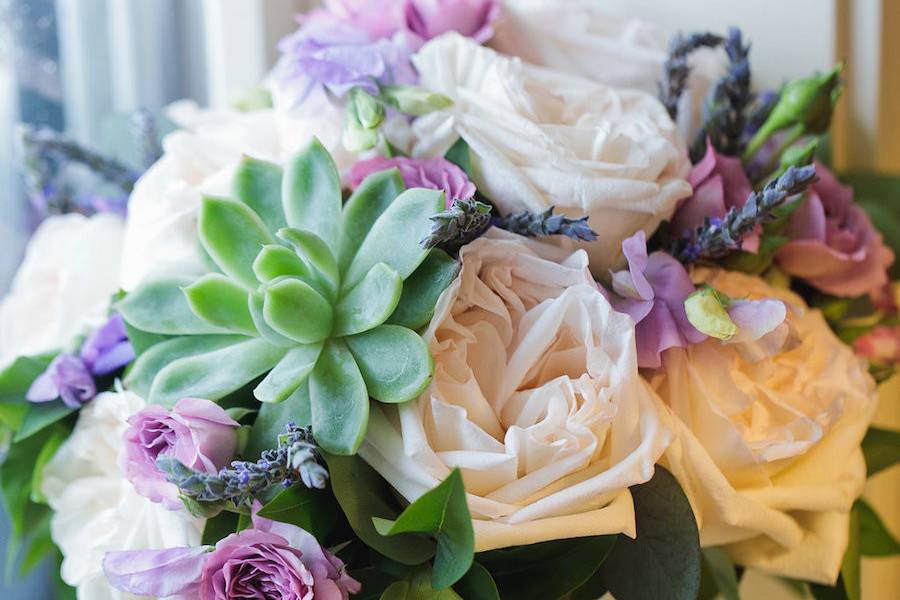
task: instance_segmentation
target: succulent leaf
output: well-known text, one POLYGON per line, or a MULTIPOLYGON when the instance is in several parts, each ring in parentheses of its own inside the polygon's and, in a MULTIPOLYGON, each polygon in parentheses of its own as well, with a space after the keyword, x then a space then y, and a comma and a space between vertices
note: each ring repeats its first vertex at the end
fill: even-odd
POLYGON ((165 278, 148 282, 115 304, 115 308, 129 325, 146 332, 165 335, 190 335, 227 333, 227 331, 206 322, 194 314, 182 289, 191 283, 190 278, 165 278))
POLYGON ((248 288, 255 288, 258 283, 252 267, 254 261, 262 246, 273 243, 274 239, 258 215, 245 205, 234 200, 212 197, 204 197, 201 207, 198 228, 201 242, 210 256, 225 274, 248 288))
POLYGON ((304 383, 315 366, 323 347, 323 343, 299 345, 291 349, 287 353, 254 390, 254 396, 262 402, 268 403, 284 401, 304 383))
POLYGON ((228 277, 217 273, 210 273, 183 289, 193 313, 213 325, 227 329, 231 332, 254 336, 258 334, 248 307, 248 291, 228 277))
POLYGON ((282 228, 287 226, 281 200, 283 176, 283 170, 279 165, 245 156, 242 160, 235 175, 233 188, 235 196, 257 214, 265 224, 270 232, 275 232, 282 228))
POLYGON ((253 268, 255 274, 260 283, 267 283, 282 276, 293 276, 304 280, 310 283, 312 276, 312 272, 293 250, 280 245, 273 244, 264 246, 254 261, 253 268))
POLYGON ((310 392, 312 424, 316 440, 322 448, 333 454, 344 455, 355 454, 364 437, 369 414, 369 395, 359 368, 353 356, 341 340, 328 340, 310 377, 310 392))
POLYGON ((383 263, 377 263, 357 285, 346 293, 335 305, 333 336, 343 336, 357 334, 381 325, 394 311, 401 296, 403 281, 395 270, 383 263))
POLYGON ((365 382, 369 395, 382 402, 393 403, 402 403, 413 399, 423 392, 430 382, 433 371, 433 361, 427 346, 422 338, 410 329, 394 325, 383 325, 369 331, 345 338, 347 345, 354 357, 365 382))
POLYGON ((267 286, 264 296, 263 315, 266 322, 276 332, 301 344, 309 344, 327 339, 332 327, 333 312, 331 304, 307 283, 295 278, 282 278, 267 286))
POLYGON ((460 264, 441 249, 434 248, 428 254, 423 262, 403 284, 402 294, 395 310, 386 322, 412 329, 418 329, 428 324, 432 319, 437 301, 444 290, 453 282, 460 270, 460 264))
POLYGON ((326 243, 313 232, 289 228, 278 231, 278 237, 292 245, 298 254, 311 270, 315 279, 324 290, 328 298, 332 300, 336 298, 339 286, 340 277, 335 257, 326 243))
POLYGON ((370 174, 352 194, 345 205, 343 212, 343 234, 339 256, 340 272, 345 273, 366 235, 378 218, 405 188, 399 169, 394 168, 388 170, 370 174))
POLYGON ((248 307, 255 326, 262 337, 272 344, 281 347, 290 348, 296 345, 296 341, 282 335, 274 330, 266 321, 264 315, 264 296, 262 293, 254 292, 250 294, 248 301, 248 307))
POLYGON ((284 175, 282 199, 285 217, 290 227, 307 230, 315 234, 327 244, 333 255, 337 255, 339 241, 341 237, 341 217, 342 203, 340 178, 334 161, 318 139, 314 138, 307 146, 290 161, 284 175))

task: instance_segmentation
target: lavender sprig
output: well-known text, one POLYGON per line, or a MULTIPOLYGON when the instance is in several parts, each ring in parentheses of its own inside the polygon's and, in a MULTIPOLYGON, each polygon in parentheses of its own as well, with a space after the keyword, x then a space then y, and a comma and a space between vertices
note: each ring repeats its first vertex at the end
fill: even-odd
POLYGON ((681 262, 688 263, 701 259, 717 259, 741 248, 743 237, 752 231, 756 226, 772 221, 775 217, 773 212, 790 197, 803 192, 807 187, 818 179, 814 164, 800 167, 791 166, 779 177, 770 181, 760 192, 753 192, 742 208, 732 207, 722 219, 707 217, 703 226, 697 228, 694 235, 678 239, 672 245, 669 252, 681 262))
POLYGON ((551 207, 545 211, 541 213, 525 211, 494 220, 494 225, 502 229, 528 237, 540 237, 554 235, 563 235, 578 241, 594 241, 599 236, 587 225, 588 215, 573 219, 563 214, 553 215, 554 207, 551 207))
POLYGON ((715 48, 723 42, 723 38, 710 32, 699 32, 685 36, 679 33, 674 36, 670 44, 668 57, 663 65, 662 80, 658 83, 659 97, 673 120, 677 117, 679 100, 685 90, 690 72, 688 57, 692 52, 702 47, 715 48))
POLYGON ((195 471, 171 456, 159 456, 155 464, 166 476, 166 480, 176 485, 184 496, 194 501, 206 503, 227 503, 236 508, 249 508, 253 501, 268 490, 276 486, 290 487, 299 481, 308 488, 324 489, 329 474, 322 465, 309 427, 301 428, 290 422, 279 437, 277 448, 265 451, 257 462, 233 461, 231 467, 212 474, 195 471))
POLYGON ((432 225, 431 233, 419 242, 425 248, 441 246, 452 250, 472 241, 486 231, 491 223, 491 206, 473 199, 455 201, 448 209, 431 217, 432 225))

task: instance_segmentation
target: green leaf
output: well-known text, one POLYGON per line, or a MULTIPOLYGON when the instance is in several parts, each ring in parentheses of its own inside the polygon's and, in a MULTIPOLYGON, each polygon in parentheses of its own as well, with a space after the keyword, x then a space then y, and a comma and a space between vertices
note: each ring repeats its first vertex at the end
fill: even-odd
MULTIPOLYGON (((153 333, 143 331, 133 326, 125 320, 125 326, 128 339, 134 349, 136 356, 139 357, 150 348, 173 337, 171 336, 153 333)), ((126 376, 127 374, 129 369, 126 369, 126 376)))
POLYGON ((433 371, 433 361, 427 346, 422 338, 413 331, 396 325, 382 325, 369 331, 345 338, 347 344, 356 360, 370 396, 382 402, 401 403, 418 397, 429 385, 433 371))
POLYGON ((282 189, 283 171, 281 167, 272 163, 247 156, 243 156, 234 178, 234 195, 258 215, 271 233, 275 232, 287 225, 282 206, 282 189))
POLYGON ((265 302, 264 295, 253 291, 249 296, 248 307, 255 326, 260 335, 270 343, 274 345, 287 348, 291 348, 295 346, 297 342, 278 333, 266 322, 264 314, 265 302))
POLYGON ((601 567, 603 578, 609 590, 617 600, 643 600, 647 598, 662 600, 694 600, 698 594, 701 569, 701 559, 698 530, 690 504, 674 477, 665 469, 657 465, 652 479, 648 482, 631 488, 635 506, 637 538, 633 539, 620 535, 613 549, 601 567))
POLYGON ((524 600, 539 600, 545 598, 560 598, 587 585, 616 542, 616 536, 594 536, 589 537, 552 541, 482 553, 478 555, 478 560, 492 573, 503 598, 520 598, 524 600), (539 570, 543 576, 537 580, 532 574, 539 570))
POLYGON ((267 324, 278 333, 297 342, 304 344, 319 342, 328 337, 332 327, 333 312, 330 303, 307 283, 295 278, 283 278, 272 283, 265 288, 263 315, 267 324))
POLYGON ((474 182, 470 149, 468 144, 461 136, 450 148, 445 155, 445 159, 461 168, 467 175, 470 180, 474 182))
POLYGON ((43 560, 54 552, 56 548, 51 536, 50 525, 52 515, 49 512, 42 515, 39 522, 30 524, 31 533, 29 542, 19 567, 19 576, 23 578, 27 577, 43 560))
POLYGON ((364 437, 367 425, 369 410, 369 400, 365 384, 355 361, 345 344, 339 340, 328 340, 310 377, 310 392, 312 423, 315 439, 322 448, 333 454, 352 454, 356 452, 364 437))
POLYGON ((245 336, 225 335, 215 335, 211 336, 187 336, 166 340, 151 347, 138 357, 125 378, 125 386, 145 399, 149 397, 153 381, 161 370, 168 365, 181 358, 203 354, 229 346, 247 340, 245 336))
POLYGON ((326 243, 312 232, 290 228, 278 231, 278 237, 293 246, 309 268, 315 281, 318 282, 319 291, 325 296, 333 300, 336 298, 339 284, 339 272, 335 256, 326 243))
POLYGON ((447 108, 453 104, 452 99, 443 94, 432 91, 422 87, 405 85, 380 85, 380 95, 383 100, 403 114, 414 116, 420 116, 447 108))
POLYGON ((191 283, 191 279, 179 278, 165 278, 146 283, 117 303, 114 307, 131 326, 145 332, 167 335, 189 335, 227 333, 224 329, 212 325, 199 318, 191 309, 183 289, 191 283))
POLYGON ((466 600, 500 600, 499 591, 489 571, 477 562, 473 562, 467 573, 454 586, 455 591, 466 600))
POLYGON ((66 405, 60 400, 56 400, 51 402, 35 403, 29 403, 28 410, 14 438, 15 443, 21 442, 59 421, 73 413, 77 410, 66 405))
POLYGON ((426 561, 434 554, 435 544, 427 538, 412 534, 387 537, 381 536, 376 530, 372 519, 376 517, 388 519, 395 518, 399 513, 397 501, 392 489, 378 473, 358 456, 340 456, 327 453, 323 455, 326 461, 333 492, 342 510, 354 531, 365 544, 384 556, 405 565, 417 565, 426 561))
POLYGON ((848 600, 861 600, 861 566, 860 543, 860 513, 856 510, 850 510, 849 536, 848 545, 841 566, 841 577, 848 600))
POLYGON ((307 378, 313 369, 324 345, 321 341, 317 343, 297 346, 291 349, 254 390, 254 396, 262 402, 281 402, 288 398, 307 378))
POLYGON ((703 562, 705 567, 707 567, 718 591, 725 600, 740 600, 738 588, 738 582, 734 563, 725 551, 717 547, 709 547, 702 550, 703 562))
POLYGON ((293 250, 280 245, 265 245, 255 259, 252 267, 257 278, 262 283, 267 283, 280 277, 287 276, 297 277, 309 283, 312 278, 312 272, 293 250))
MULTIPOLYGON (((7 403, 21 403, 34 380, 45 371, 54 357, 53 355, 32 357, 19 357, 0 373, 0 402, 7 403)), ((8 409, 3 418, 11 421, 9 425, 14 428, 13 424, 21 415, 14 409, 8 409)))
POLYGON ((201 545, 214 545, 222 539, 235 532, 238 524, 238 514, 228 511, 222 511, 222 512, 206 521, 204 527, 201 540, 201 545))
POLYGON ((341 237, 341 193, 340 178, 334 161, 318 139, 313 138, 307 147, 295 156, 288 165, 284 178, 282 196, 284 213, 290 227, 306 230, 315 234, 327 244, 333 255, 337 256, 341 237))
POLYGON ((257 413, 258 411, 257 409, 253 409, 241 407, 230 407, 225 410, 229 417, 236 421, 239 421, 245 417, 249 415, 257 413))
POLYGON ((380 600, 463 600, 461 596, 451 589, 437 588, 433 587, 434 575, 426 565, 415 571, 409 578, 391 584, 381 595, 380 600))
POLYGON ((28 411, 28 404, 20 400, 18 403, 8 402, 0 402, 0 426, 7 428, 11 430, 16 430, 20 427, 23 420, 28 411))
POLYGON ((262 404, 250 432, 248 445, 244 453, 246 458, 253 460, 257 459, 265 450, 276 448, 278 437, 284 430, 285 425, 291 421, 300 426, 307 426, 311 424, 311 413, 308 381, 304 381, 284 402, 262 404))
POLYGON ((232 332, 254 336, 258 334, 248 307, 248 291, 237 283, 221 274, 211 273, 202 277, 184 289, 185 294, 192 311, 198 316, 212 325, 226 329, 232 332))
POLYGON ((420 533, 432 535, 436 540, 437 546, 431 583, 435 589, 442 590, 454 584, 465 575, 472 565, 474 554, 474 534, 471 518, 466 501, 465 490, 459 469, 454 469, 442 483, 420 497, 406 508, 395 521, 375 517, 373 521, 378 532, 386 536, 404 533, 420 533))
POLYGON ((855 502, 853 509, 859 516, 860 542, 860 553, 864 556, 871 556, 880 557, 900 554, 900 543, 887 528, 873 508, 864 499, 860 499, 855 502))
POLYGON ((412 329, 418 329, 428 324, 432 319, 437 301, 441 294, 457 278, 461 264, 442 250, 435 248, 430 251, 423 262, 403 283, 402 295, 394 312, 386 323, 399 325, 412 329))
POLYGON ((59 448, 72 432, 65 427, 56 427, 44 443, 40 451, 37 456, 32 474, 31 497, 31 502, 47 504, 47 501, 41 489, 44 468, 50 461, 56 453, 59 448))
POLYGON ((869 478, 884 469, 890 467, 900 461, 900 431, 888 430, 870 426, 862 442, 862 448, 865 458, 869 478))
POLYGON ((356 285, 374 265, 382 262, 395 269, 404 280, 412 274, 429 252, 418 243, 430 233, 432 224, 429 218, 444 209, 444 196, 442 192, 418 188, 405 191, 393 201, 374 223, 347 270, 346 277, 342 283, 343 289, 348 289, 356 285))
POLYGON ((258 514, 263 517, 297 526, 314 535, 318 540, 323 541, 333 528, 337 520, 337 508, 330 494, 324 491, 310 489, 300 485, 295 485, 280 492, 260 510, 258 514))
POLYGON ((334 314, 334 327, 332 335, 337 336, 351 335, 367 331, 381 325, 394 311, 401 296, 403 281, 395 270, 383 263, 377 263, 356 286, 348 291, 336 304, 334 314))
POLYGON ((571 593, 569 600, 597 600, 601 598, 607 593, 607 589, 602 577, 602 573, 598 570, 583 584, 571 593))
POLYGON ((274 242, 274 238, 258 215, 244 204, 233 200, 208 196, 204 198, 201 205, 198 226, 199 237, 203 246, 213 260, 225 274, 248 288, 256 288, 257 280, 252 267, 255 259, 263 246, 274 242))
POLYGON ((273 368, 286 353, 286 349, 273 346, 263 339, 252 339, 206 353, 179 359, 171 363, 159 372, 152 385, 149 399, 150 403, 172 406, 182 397, 198 397, 215 401, 239 389, 254 379, 273 368))
POLYGON ((339 255, 340 259, 339 264, 341 273, 345 273, 360 246, 374 223, 399 194, 405 190, 403 180, 397 168, 387 170, 370 174, 352 194, 343 208, 343 233, 339 255))

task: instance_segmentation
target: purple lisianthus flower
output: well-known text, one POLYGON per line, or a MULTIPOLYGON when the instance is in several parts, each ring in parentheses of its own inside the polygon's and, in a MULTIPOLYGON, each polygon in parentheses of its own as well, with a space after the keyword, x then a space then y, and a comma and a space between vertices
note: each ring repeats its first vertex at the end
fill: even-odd
POLYGON ((610 296, 611 303, 616 310, 629 314, 635 322, 638 367, 656 368, 661 365, 660 352, 672 347, 683 347, 703 341, 706 337, 688 321, 683 302, 696 289, 681 263, 665 252, 658 251, 647 256, 646 237, 642 230, 623 241, 622 247, 629 269, 612 274, 612 289, 614 294, 610 296))
POLYGON ((405 24, 405 0, 325 0, 325 7, 330 14, 351 25, 368 33, 371 39, 388 38, 392 36, 403 28, 405 24))
POLYGON ((281 598, 285 600, 346 600, 361 589, 361 585, 347 574, 341 560, 323 548, 311 534, 293 525, 271 521, 258 516, 261 506, 257 501, 253 508, 252 527, 220 540, 214 548, 180 548, 107 553, 102 566, 108 581, 117 589, 137 595, 158 597, 195 598, 202 600, 235 600, 241 598, 281 598))
POLYGON ((784 271, 807 282, 826 293, 838 296, 851 297, 868 293, 875 294, 888 282, 888 270, 894 259, 893 252, 884 245, 882 237, 864 211, 854 201, 852 188, 841 184, 824 165, 815 164, 819 180, 811 185, 805 199, 792 215, 785 232, 791 240, 779 250, 775 260, 784 271))
POLYGON ((402 157, 389 158, 385 157, 378 157, 360 161, 351 168, 348 178, 352 188, 356 189, 369 174, 397 167, 407 188, 417 187, 444 191, 447 207, 457 200, 473 198, 476 190, 475 186, 460 167, 441 157, 418 159, 402 157))
POLYGON ((129 340, 124 321, 121 315, 115 314, 107 322, 86 339, 81 348, 80 353, 81 359, 94 376, 100 376, 107 375, 116 371, 133 361, 135 357, 134 349, 129 340))
POLYGON ((122 459, 122 470, 138 492, 152 501, 162 503, 172 511, 182 507, 177 486, 168 482, 156 465, 156 459, 161 455, 170 456, 194 470, 209 473, 215 473, 228 464, 235 454, 237 440, 236 431, 239 426, 220 406, 208 400, 196 398, 184 398, 178 401, 171 412, 159 405, 150 405, 129 418, 129 427, 124 434, 125 450, 122 459))
POLYGON ((452 30, 481 43, 488 41, 494 34, 493 23, 500 14, 500 3, 496 0, 407 0, 405 9, 406 27, 413 33, 425 40, 432 39, 452 30))
MULTIPOLYGON (((705 217, 722 220, 730 208, 742 208, 752 191, 752 187, 739 158, 725 156, 716 152, 708 141, 706 153, 701 161, 692 167, 688 179, 693 189, 693 195, 680 203, 672 219, 672 229, 676 234, 693 233, 696 228, 703 225, 705 217)), ((759 250, 760 232, 758 228, 743 238, 742 249, 754 253, 759 250)))
POLYGON ((59 398, 68 406, 72 408, 79 408, 83 404, 96 396, 96 385, 89 369, 82 359, 68 354, 60 354, 54 358, 44 373, 38 376, 31 385, 25 397, 28 401, 37 403, 53 401, 59 398))

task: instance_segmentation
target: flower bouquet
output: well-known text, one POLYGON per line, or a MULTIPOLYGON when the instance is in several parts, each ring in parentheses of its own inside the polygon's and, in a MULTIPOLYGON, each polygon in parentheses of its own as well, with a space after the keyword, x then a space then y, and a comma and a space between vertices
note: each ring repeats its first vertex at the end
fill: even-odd
POLYGON ((0 314, 0 418, 4 433, 3 494, 14 525, 13 557, 22 549, 26 571, 48 554, 60 557, 61 590, 87 600, 137 597, 224 599, 586 599, 735 598, 746 567, 795 581, 820 597, 859 598, 859 556, 897 554, 899 545, 860 496, 866 477, 898 461, 900 432, 869 428, 877 401, 876 380, 888 379, 898 358, 897 288, 891 285, 892 250, 848 187, 830 171, 819 148, 841 90, 840 67, 761 93, 752 87, 749 45, 738 30, 668 36, 649 23, 605 17, 586 4, 475 0, 333 1, 299 19, 299 30, 281 42, 281 58, 262 85, 233 110, 203 110, 182 102, 169 110, 180 129, 166 138, 143 175, 45 132, 24 132, 34 196, 50 215, 38 229, 0 314), (87 197, 59 184, 68 162, 89 166, 96 178, 87 197))

